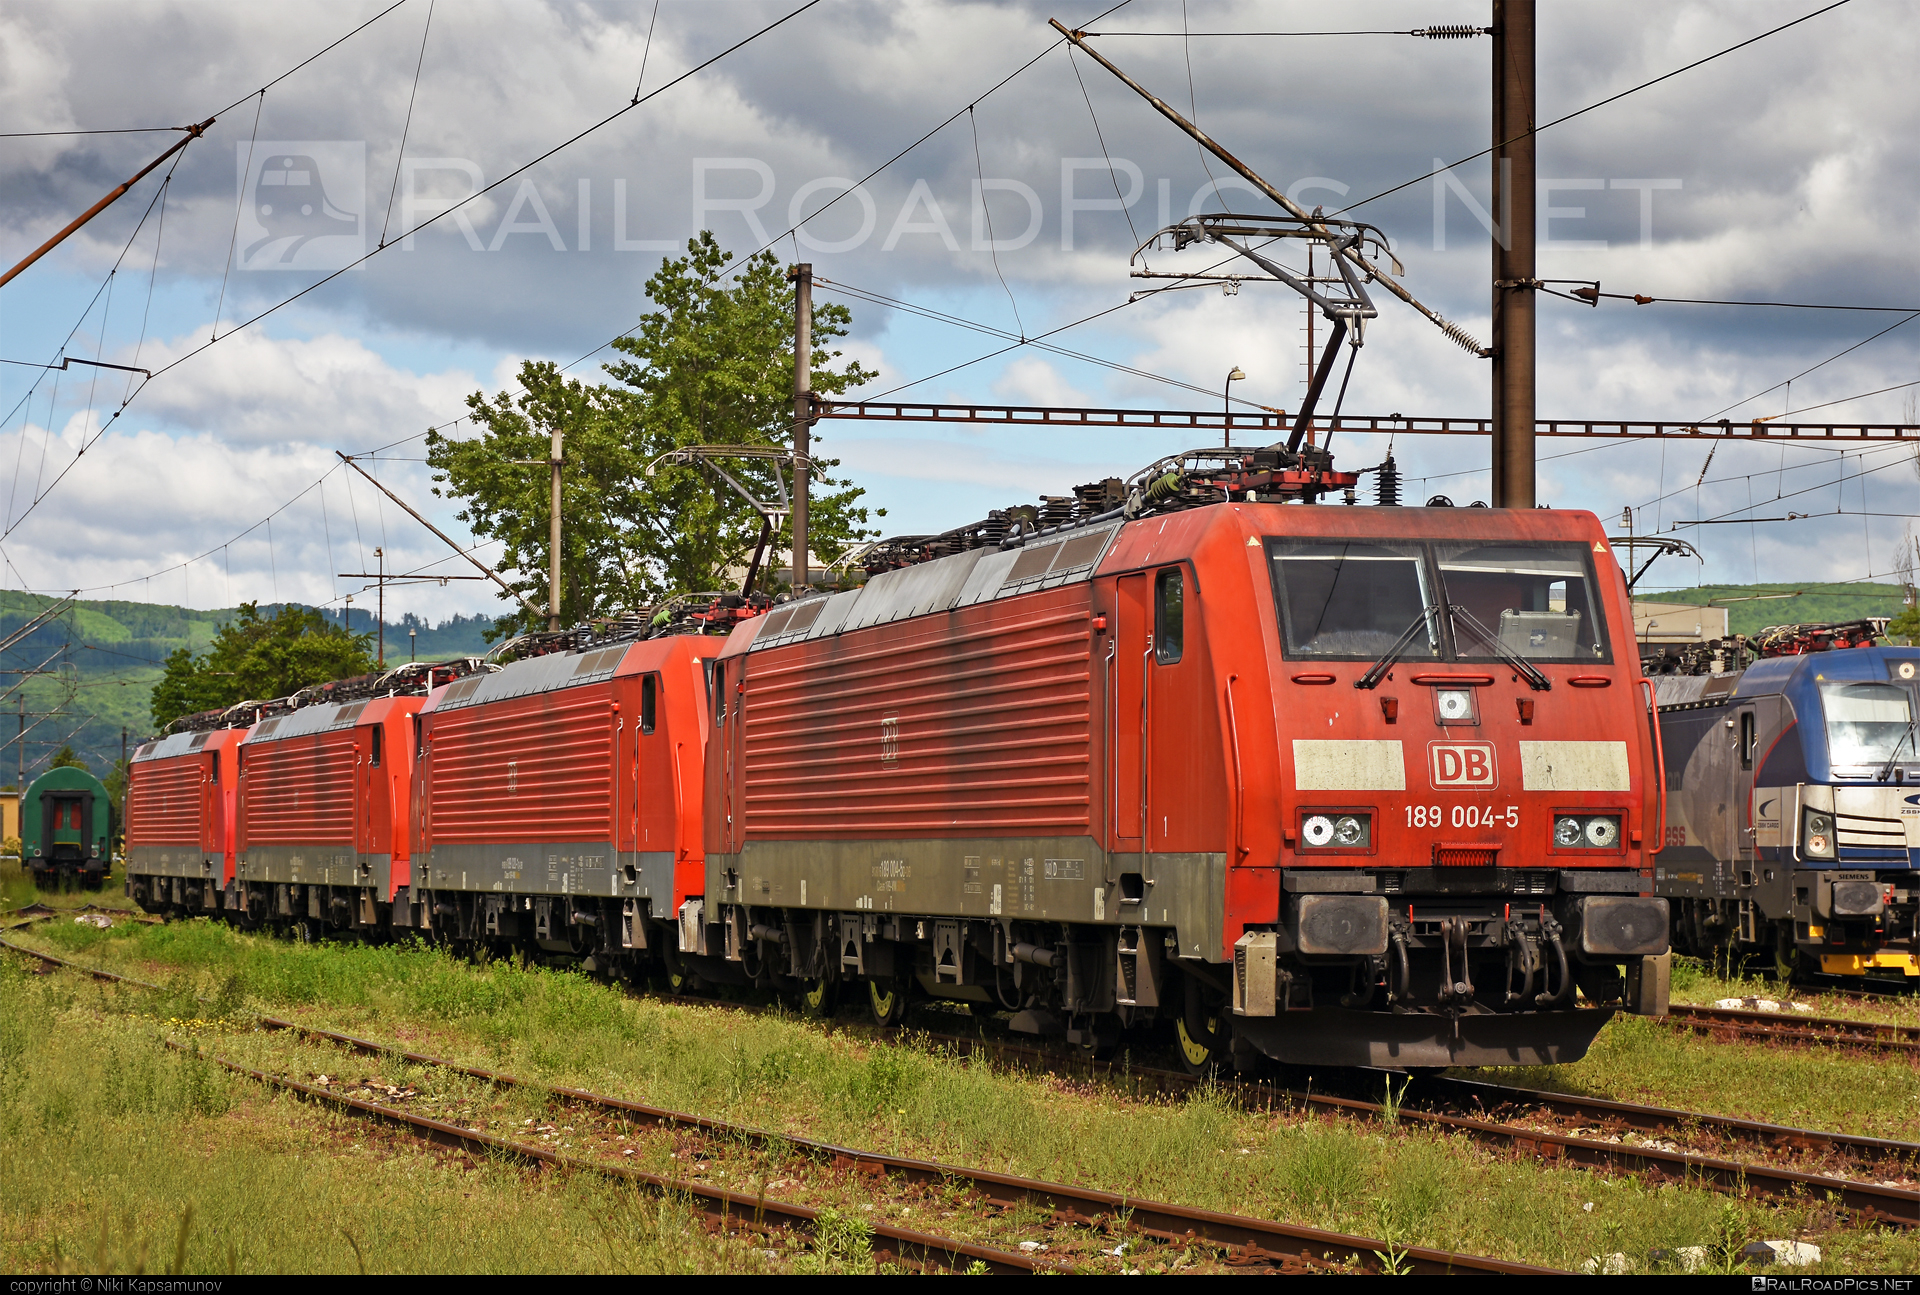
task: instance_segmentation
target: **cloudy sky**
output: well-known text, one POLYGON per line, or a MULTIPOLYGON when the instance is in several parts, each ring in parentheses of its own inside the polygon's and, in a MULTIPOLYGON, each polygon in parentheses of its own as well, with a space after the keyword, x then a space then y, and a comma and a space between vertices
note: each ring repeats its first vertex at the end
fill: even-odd
MULTIPOLYGON (((397 569, 469 570, 334 458, 380 448, 380 476, 458 533, 419 462, 423 430, 459 418, 466 394, 508 387, 522 358, 551 358, 594 380, 599 349, 646 311, 644 281, 702 225, 742 256, 771 240, 783 260, 806 258, 855 311, 847 354, 880 371, 871 398, 1211 410, 1229 367, 1247 371, 1236 397, 1296 409, 1304 388, 1302 304, 1276 284, 1168 293, 1129 303, 1129 254, 1157 228, 1199 210, 1271 211, 1107 73, 1058 44, 1046 18, 1086 25, 1099 11, 1022 3, 902 5, 825 0, 685 80, 668 84, 797 5, 409 0, 282 80, 384 5, 9 5, 0 17, 0 117, 12 133, 169 127, 221 115, 200 140, 0 292, 0 360, 0 452, 6 586, 221 607, 251 597, 328 603, 357 590, 379 544, 397 569), (653 96, 407 240, 401 234, 631 104, 653 96), (790 228, 969 104, 975 105, 800 229, 790 228), (1110 311, 1048 339, 1086 359, 1009 343, 1110 311), (66 355, 155 370, 35 369, 66 355), (980 328, 873 302, 874 294, 980 328)), ((1916 24, 1910 3, 1853 3, 1541 135, 1542 278, 1599 279, 1604 290, 1667 296, 1916 307, 1916 24)), ((1330 211, 1482 149, 1489 137, 1488 40, 1434 42, 1401 35, 1213 35, 1487 22, 1485 4, 1133 3, 1098 21, 1102 49, 1281 187, 1330 211)), ((1809 420, 1913 422, 1913 388, 1863 395, 1920 378, 1920 327, 1900 328, 1822 364, 1908 315, 1607 303, 1597 310, 1548 298, 1540 302, 1540 414, 1558 418, 1749 419, 1816 407, 1809 420)), ((1542 440, 1541 500, 1617 519, 1631 505, 1641 531, 1727 516, 1805 519, 1677 528, 1707 559, 1663 568, 1653 581, 1854 579, 1892 571, 1920 480, 1907 449, 1721 446, 1542 440)), ((1163 434, 827 424, 819 434, 902 533, 936 530, 1185 448, 1163 434)), ((1819 8, 1813 0, 1541 6, 1539 114, 1554 118, 1819 8)), ((1392 239, 1414 293, 1483 340, 1488 332, 1487 162, 1359 208, 1392 239)), ((9 265, 164 148, 173 136, 149 132, 0 138, 0 262, 9 265)), ((1488 370, 1384 294, 1344 404, 1348 413, 1484 416, 1488 370)), ((1417 497, 1486 498, 1484 441, 1401 436, 1394 448, 1417 497)), ((481 585, 400 590, 389 614, 495 610, 481 585)), ((1376 463, 1387 438, 1356 435, 1335 446, 1347 468, 1376 463)), ((1204 266, 1197 250, 1152 257, 1156 270, 1204 266)))

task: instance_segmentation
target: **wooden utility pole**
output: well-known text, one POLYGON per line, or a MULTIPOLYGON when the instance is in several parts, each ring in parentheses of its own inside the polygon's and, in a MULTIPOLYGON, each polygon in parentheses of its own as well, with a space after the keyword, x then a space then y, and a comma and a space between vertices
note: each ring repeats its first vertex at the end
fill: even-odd
POLYGON ((550 560, 548 618, 548 630, 556 632, 561 629, 561 574, 563 433, 556 424, 551 434, 550 483, 550 560))
POLYGON ((1491 364, 1492 406, 1491 504, 1504 508, 1535 507, 1535 427, 1536 410, 1535 323, 1536 290, 1535 245, 1536 156, 1535 145, 1535 0, 1493 0, 1492 209, 1494 213, 1491 364))
POLYGON ((792 530, 793 534, 792 591, 796 596, 808 588, 808 492, 810 472, 810 431, 813 418, 811 382, 811 263, 800 263, 788 275, 795 284, 795 326, 792 530))

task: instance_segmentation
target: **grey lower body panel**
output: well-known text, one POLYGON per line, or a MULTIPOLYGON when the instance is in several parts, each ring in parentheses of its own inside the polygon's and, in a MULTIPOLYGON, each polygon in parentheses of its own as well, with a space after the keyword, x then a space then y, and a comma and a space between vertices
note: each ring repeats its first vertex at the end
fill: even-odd
POLYGON ((1287 1064, 1336 1066, 1429 1068, 1460 1066, 1508 1066, 1564 1064, 1579 1061, 1613 1013, 1613 1009, 1593 1008, 1552 1012, 1462 1015, 1456 1019, 1440 1014, 1371 1012, 1326 1008, 1267 1017, 1233 1017, 1232 1031, 1267 1056, 1287 1064))
POLYGON ((1203 957, 1222 948, 1227 863, 1224 853, 1107 854, 1089 837, 973 838, 749 842, 737 855, 708 854, 705 896, 709 903, 837 911, 887 912, 933 917, 960 917, 1175 928, 1184 954, 1203 957))
POLYGON ((196 846, 134 846, 125 851, 128 873, 176 877, 223 879, 224 861, 220 854, 203 851, 196 846))
POLYGON ((384 903, 392 888, 392 860, 389 854, 357 853, 350 847, 329 844, 308 846, 258 846, 249 848, 236 860, 236 879, 256 884, 277 883, 372 888, 384 903))
POLYGON ((611 841, 437 845, 414 860, 414 890, 440 890, 557 896, 572 895, 654 899, 656 911, 671 901, 675 858, 671 851, 616 851, 611 841))

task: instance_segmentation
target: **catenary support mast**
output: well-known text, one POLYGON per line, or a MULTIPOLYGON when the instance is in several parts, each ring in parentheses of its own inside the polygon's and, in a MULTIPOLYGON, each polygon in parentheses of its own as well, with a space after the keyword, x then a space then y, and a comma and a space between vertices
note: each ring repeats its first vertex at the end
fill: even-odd
POLYGON ((797 595, 808 587, 808 515, 810 464, 810 432, 813 419, 811 381, 811 263, 796 264, 790 275, 795 285, 794 395, 792 533, 792 591, 797 595))
POLYGON ((1495 507, 1528 508, 1535 506, 1535 287, 1535 0, 1493 0, 1492 208, 1495 222, 1492 252, 1492 502, 1495 507))

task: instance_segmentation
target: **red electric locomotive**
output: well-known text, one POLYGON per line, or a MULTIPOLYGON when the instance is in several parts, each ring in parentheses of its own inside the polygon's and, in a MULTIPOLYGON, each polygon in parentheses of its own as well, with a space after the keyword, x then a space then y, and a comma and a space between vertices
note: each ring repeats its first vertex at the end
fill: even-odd
POLYGON ((213 909, 235 876, 235 752, 247 730, 230 721, 225 711, 190 717, 181 731, 139 746, 130 762, 125 834, 129 894, 147 908, 213 909))
POLYGON ((1270 451, 1191 454, 1145 472, 1132 491, 1087 486, 1066 523, 1036 531, 1031 511, 879 555, 885 569, 860 590, 798 601, 736 628, 714 671, 706 800, 706 884, 683 951, 757 975, 864 982, 877 1017, 896 1020, 911 993, 1012 1011, 1014 1028, 1101 1048, 1127 1027, 1171 1018, 1190 1064, 1224 1051, 1300 1063, 1417 1066, 1555 1063, 1579 1058, 1614 1006, 1663 1011, 1666 902, 1651 896, 1650 852, 1660 841, 1650 700, 1634 650, 1624 578, 1590 512, 1283 506, 1267 501, 1346 484, 1311 457, 1270 451))
POLYGON ((708 730, 703 723, 707 665, 724 640, 695 633, 613 642, 570 634, 535 636, 520 649, 528 654, 499 670, 465 679, 437 691, 421 710, 414 824, 418 870, 413 897, 419 925, 451 940, 529 944, 549 953, 582 956, 593 970, 627 966, 674 947, 666 930, 688 893, 699 893, 704 875, 698 797, 708 730))

